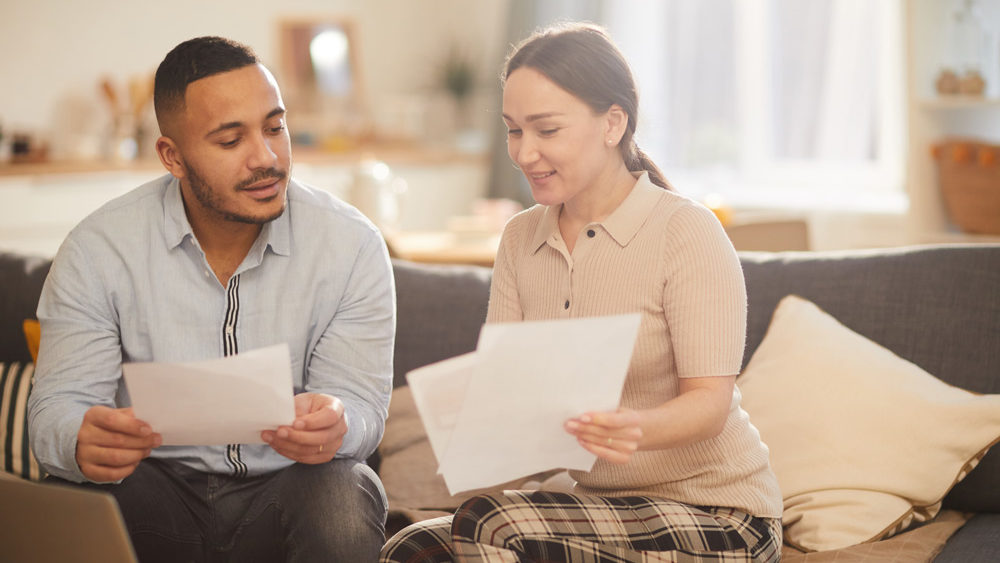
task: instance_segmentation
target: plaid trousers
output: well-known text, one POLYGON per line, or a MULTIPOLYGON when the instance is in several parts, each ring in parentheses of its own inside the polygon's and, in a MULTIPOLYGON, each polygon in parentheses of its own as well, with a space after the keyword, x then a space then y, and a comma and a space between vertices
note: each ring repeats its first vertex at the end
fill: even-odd
POLYGON ((731 508, 699 507, 655 497, 597 497, 538 491, 505 491, 501 493, 477 496, 465 502, 454 515, 415 523, 393 536, 382 549, 380 562, 417 563, 468 561, 605 563, 666 561, 775 562, 780 560, 782 531, 780 519, 758 518, 731 508))

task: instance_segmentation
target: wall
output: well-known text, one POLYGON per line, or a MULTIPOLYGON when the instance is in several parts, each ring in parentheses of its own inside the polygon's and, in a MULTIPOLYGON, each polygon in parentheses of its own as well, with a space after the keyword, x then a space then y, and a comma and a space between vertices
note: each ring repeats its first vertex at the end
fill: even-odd
MULTIPOLYGON (((400 107, 415 104, 424 110, 428 135, 436 128, 431 75, 452 42, 471 48, 481 64, 481 92, 476 104, 477 116, 487 124, 496 119, 497 91, 494 78, 503 56, 504 28, 511 0, 287 0, 283 2, 263 2, 259 0, 175 0, 166 4, 141 0, 92 0, 88 2, 0 0, 0 74, 5 80, 0 92, 0 127, 9 132, 13 128, 57 132, 81 128, 99 132, 110 117, 98 94, 97 79, 106 74, 121 82, 131 75, 152 72, 164 53, 181 40, 201 34, 224 34, 253 45, 266 62, 278 60, 277 19, 305 15, 353 17, 368 91, 377 114, 390 115, 400 107)), ((944 35, 943 16, 956 3, 952 0, 901 0, 909 13, 907 42, 910 145, 907 184, 910 206, 909 213, 825 213, 816 210, 800 213, 810 220, 815 248, 834 248, 961 240, 947 224, 940 205, 933 164, 927 157, 927 143, 947 133, 997 136, 1000 105, 976 106, 945 110, 923 107, 919 99, 928 96, 944 35)), ((980 0, 997 22, 1000 0, 980 0)), ((1000 80, 996 81, 990 93, 1000 92, 1000 80)))
POLYGON ((68 150, 61 138, 74 131, 102 132, 111 114, 99 96, 98 79, 106 74, 122 87, 129 76, 152 73, 165 53, 180 41, 199 35, 224 35, 251 45, 273 70, 279 57, 276 20, 286 17, 311 16, 350 16, 355 22, 364 79, 376 113, 415 97, 427 107, 434 106, 433 74, 452 43, 471 47, 470 52, 480 63, 482 89, 487 95, 497 88, 494 77, 503 57, 502 47, 508 0, 284 0, 280 2, 255 0, 171 0, 167 2, 104 0, 69 2, 62 0, 2 1, 0 5, 0 69, 4 84, 0 92, 0 126, 6 131, 20 130, 56 134, 54 151, 68 150))
MULTIPOLYGON (((495 77, 502 61, 508 2, 502 0, 287 0, 281 2, 253 0, 174 0, 167 2, 104 0, 71 3, 65 0, 0 1, 0 127, 5 134, 20 130, 45 135, 51 143, 52 157, 100 155, 112 115, 101 97, 98 82, 107 75, 122 91, 129 77, 151 74, 167 52, 184 39, 207 34, 227 36, 251 45, 280 80, 278 22, 283 19, 346 17, 353 21, 363 81, 375 117, 396 115, 399 106, 416 107, 423 121, 416 129, 423 132, 439 131, 448 111, 440 111, 444 95, 435 88, 434 75, 453 44, 466 48, 479 64, 479 95, 474 100, 480 121, 495 120, 498 91, 495 77)), ((164 172, 153 163, 137 171, 0 177, 0 246, 51 255, 71 226, 106 200, 164 172)), ((409 189, 403 196, 400 227, 410 229, 444 229, 450 215, 467 212, 472 200, 485 194, 485 160, 458 157, 454 162, 391 162, 394 172, 407 180, 409 189)), ((295 176, 344 196, 354 168, 350 165, 320 166, 300 158, 295 176)))

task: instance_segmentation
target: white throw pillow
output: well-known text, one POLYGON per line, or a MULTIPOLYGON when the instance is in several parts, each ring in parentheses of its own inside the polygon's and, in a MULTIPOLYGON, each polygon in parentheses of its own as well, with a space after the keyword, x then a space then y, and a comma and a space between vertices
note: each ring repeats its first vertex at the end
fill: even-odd
POLYGON ((948 385, 883 347, 854 332, 804 298, 790 295, 780 301, 764 338, 737 382, 744 398, 742 404, 770 450, 771 461, 784 497, 785 542, 805 551, 830 550, 884 538, 937 514, 944 495, 974 467, 992 444, 1000 440, 1000 395, 979 395, 948 385))

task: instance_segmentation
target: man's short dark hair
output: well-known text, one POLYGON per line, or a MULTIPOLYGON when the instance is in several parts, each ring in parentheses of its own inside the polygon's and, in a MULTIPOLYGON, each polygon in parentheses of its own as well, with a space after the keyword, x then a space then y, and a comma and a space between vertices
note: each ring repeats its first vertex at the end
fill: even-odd
POLYGON ((214 75, 259 63, 257 55, 247 46, 226 38, 211 36, 206 36, 188 40, 179 44, 166 55, 156 71, 154 86, 154 109, 162 132, 166 116, 184 107, 185 94, 187 86, 194 81, 214 75))

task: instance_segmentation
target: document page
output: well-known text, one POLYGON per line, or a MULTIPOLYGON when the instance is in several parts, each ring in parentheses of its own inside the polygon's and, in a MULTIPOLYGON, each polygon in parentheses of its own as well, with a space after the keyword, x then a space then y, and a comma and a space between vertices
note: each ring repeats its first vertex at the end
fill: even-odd
POLYGON ((553 468, 589 470, 597 457, 581 447, 563 428, 564 421, 589 411, 608 411, 617 409, 640 322, 640 314, 484 325, 476 352, 413 370, 406 375, 446 483, 451 494, 497 484, 553 468))
POLYGON ((123 364, 123 373, 136 417, 148 423, 154 431, 162 435, 164 445, 221 445, 233 443, 263 443, 259 432, 294 422, 295 414, 289 350, 287 344, 279 344, 223 358, 196 362, 144 362, 123 364))
POLYGON ((477 361, 476 352, 471 352, 411 371, 407 375, 414 401, 420 415, 436 458, 442 459, 462 406, 469 381, 477 361))

